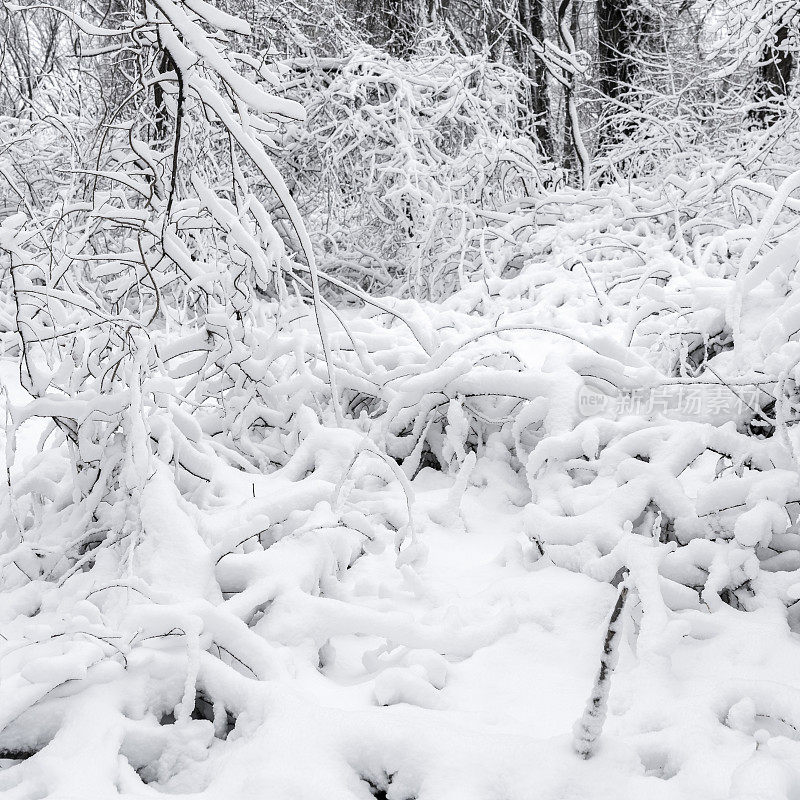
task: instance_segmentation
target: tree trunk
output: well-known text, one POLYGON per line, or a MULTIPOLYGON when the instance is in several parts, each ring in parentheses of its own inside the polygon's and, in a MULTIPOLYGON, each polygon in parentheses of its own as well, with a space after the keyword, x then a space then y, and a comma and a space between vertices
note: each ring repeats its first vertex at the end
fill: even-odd
MULTIPOLYGON (((572 117, 569 112, 568 103, 573 90, 571 88, 566 91, 563 139, 563 166, 571 177, 569 181, 581 184, 576 178, 581 169, 580 160, 574 144, 574 135, 572 117)), ((580 0, 572 0, 571 7, 570 31, 573 41, 577 41, 580 16, 580 0)))
POLYGON ((519 126, 522 131, 533 130, 535 138, 542 154, 547 158, 553 158, 553 146, 549 115, 549 96, 546 70, 542 60, 534 54, 528 36, 543 43, 544 37, 543 4, 544 0, 519 0, 517 6, 517 19, 522 30, 513 31, 510 38, 510 45, 520 69, 530 81, 530 90, 526 91, 523 101, 523 110, 520 116, 519 126))
POLYGON ((759 106, 751 112, 751 116, 759 125, 767 127, 775 123, 782 114, 777 106, 789 93, 789 85, 794 62, 793 52, 786 45, 790 36, 789 25, 785 23, 775 33, 774 40, 765 47, 758 69, 755 99, 759 106))
MULTIPOLYGON (((579 123, 578 108, 575 97, 576 79, 578 75, 574 72, 567 73, 565 69, 564 99, 566 120, 565 125, 565 132, 569 133, 577 169, 575 171, 579 176, 578 186, 587 191, 590 185, 590 158, 584 143, 579 123)), ((578 0, 560 0, 557 13, 559 37, 564 50, 575 59, 577 52, 575 40, 575 30, 579 16, 575 12, 578 0), (567 18, 567 12, 571 7, 573 12, 568 22, 567 18)))
MULTIPOLYGON (((536 136, 543 153, 547 158, 552 158, 553 148, 549 118, 549 97, 547 81, 547 72, 541 59, 533 58, 533 72, 532 76, 533 84, 532 110, 534 116, 536 136)), ((543 15, 543 0, 529 0, 530 8, 530 32, 533 37, 543 42, 545 37, 543 15)))
MULTIPOLYGON (((637 6, 637 0, 597 0, 597 21, 599 80, 599 89, 606 96, 616 101, 635 102, 634 91, 637 69, 637 54, 643 39, 654 32, 654 19, 646 12, 637 6)), ((601 152, 624 138, 635 129, 635 121, 629 116, 623 125, 611 130, 608 125, 602 127, 597 147, 601 152)), ((607 109, 615 114, 620 110, 615 102, 607 109)))

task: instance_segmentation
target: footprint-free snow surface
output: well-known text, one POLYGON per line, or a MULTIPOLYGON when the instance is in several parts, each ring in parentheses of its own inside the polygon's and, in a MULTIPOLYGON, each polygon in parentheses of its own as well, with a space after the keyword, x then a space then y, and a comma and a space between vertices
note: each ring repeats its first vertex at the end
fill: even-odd
POLYGON ((637 636, 643 601, 631 601, 606 724, 595 757, 582 761, 573 750, 573 724, 580 718, 598 672, 607 619, 618 592, 611 585, 553 564, 523 533, 527 487, 500 452, 483 455, 460 502, 452 502, 453 479, 425 467, 413 481, 413 552, 399 565, 394 533, 367 520, 378 507, 403 526, 407 512, 402 490, 370 473, 350 486, 336 485, 359 444, 358 436, 336 436, 317 427, 284 470, 254 479, 229 472, 218 475, 208 498, 219 510, 199 519, 156 473, 148 485, 143 524, 148 536, 132 556, 136 578, 92 586, 75 577, 70 595, 47 583, 25 583, 3 602, 2 796, 10 799, 152 797, 167 794, 228 800, 251 798, 367 798, 494 799, 783 797, 767 789, 800 764, 797 722, 800 718, 800 647, 786 625, 784 608, 685 610, 643 649, 637 636), (240 545, 240 520, 251 519, 253 541, 267 525, 264 513, 293 529, 269 547, 240 545), (762 793, 730 792, 732 776, 746 785, 751 770, 762 793), (773 737, 756 752, 754 733, 763 727, 773 737))

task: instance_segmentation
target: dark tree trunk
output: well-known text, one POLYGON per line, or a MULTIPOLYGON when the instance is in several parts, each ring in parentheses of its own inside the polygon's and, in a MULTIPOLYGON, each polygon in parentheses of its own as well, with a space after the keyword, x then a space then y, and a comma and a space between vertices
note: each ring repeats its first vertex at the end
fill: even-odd
MULTIPOLYGON (((574 143, 574 134, 572 120, 569 111, 565 108, 565 116, 563 138, 563 161, 564 167, 570 175, 571 182, 580 185, 580 181, 575 178, 582 169, 574 143)), ((580 0, 572 0, 570 7, 571 16, 570 21, 570 34, 577 43, 580 17, 580 0)), ((567 104, 573 91, 572 87, 565 92, 565 104, 567 104)))
POLYGON ((790 48, 786 47, 790 36, 789 24, 783 24, 777 30, 773 41, 765 47, 758 70, 755 99, 759 106, 751 112, 751 117, 761 126, 767 127, 775 123, 781 116, 779 107, 781 99, 785 99, 789 92, 789 86, 795 59, 790 48))
POLYGON ((538 145, 543 155, 548 158, 553 158, 553 144, 549 121, 549 98, 546 69, 541 59, 534 55, 528 35, 541 43, 544 39, 543 0, 519 0, 517 8, 517 16, 520 27, 529 35, 519 31, 513 33, 510 41, 511 49, 520 68, 531 82, 530 90, 523 99, 523 110, 520 120, 520 128, 526 131, 532 128, 538 145))
MULTIPOLYGON (((611 100, 635 104, 635 85, 637 74, 637 56, 641 58, 639 51, 644 39, 653 34, 655 26, 653 18, 637 4, 637 0, 597 0, 597 19, 599 86, 600 91, 611 100)), ((630 117, 625 124, 612 129, 605 125, 601 131, 598 147, 602 151, 633 131, 635 123, 630 117)), ((614 114, 621 109, 613 102, 605 111, 614 114)))
MULTIPOLYGON (((170 133, 170 121, 165 99, 165 94, 161 83, 157 82, 153 84, 154 118, 154 138, 156 142, 163 145, 167 140, 170 133)), ((171 58, 165 49, 162 53, 159 65, 159 73, 164 74, 170 72, 174 66, 171 58)))
MULTIPOLYGON (((543 153, 547 158, 552 158, 553 148, 549 118, 549 101, 547 79, 547 72, 541 59, 533 57, 533 86, 532 109, 534 115, 536 136, 543 153)), ((530 12, 530 33, 536 39, 543 42, 545 36, 543 14, 543 0, 529 0, 530 12)))
POLYGON ((597 8, 598 59, 600 71, 599 87, 602 93, 610 97, 617 98, 624 92, 626 85, 630 83, 631 63, 630 55, 632 32, 630 28, 630 15, 628 5, 629 0, 598 0, 597 8))

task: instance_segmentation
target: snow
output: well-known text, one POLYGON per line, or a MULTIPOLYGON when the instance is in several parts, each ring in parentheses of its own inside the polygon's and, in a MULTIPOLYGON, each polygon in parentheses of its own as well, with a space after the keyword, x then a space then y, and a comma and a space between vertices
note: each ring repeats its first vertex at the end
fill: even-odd
MULTIPOLYGON (((0 221, 0 413, 0 797, 16 800, 126 800, 181 795, 198 800, 605 800, 800 800, 800 498, 798 236, 800 173, 776 143, 725 161, 695 152, 681 177, 651 164, 627 182, 586 162, 581 190, 518 135, 519 74, 476 54, 397 59, 368 46, 326 61, 323 89, 310 89, 319 64, 234 53, 229 43, 251 34, 281 40, 253 11, 253 26, 202 0, 152 0, 118 30, 77 23, 83 32, 121 42, 132 52, 129 102, 92 148, 96 130, 82 119, 69 143, 70 170, 60 160, 17 192, 24 210, 0 221), (151 142, 152 112, 170 135, 151 142), (142 98, 159 84, 164 107, 142 98)), ((568 52, 543 44, 556 82, 588 79, 564 26, 568 52)), ((3 143, 2 175, 40 142, 33 127, 3 143)), ((566 98, 577 152, 586 159, 574 97, 566 98)))
MULTIPOLYGON (((97 592, 73 607, 71 625, 53 589, 37 584, 42 609, 36 616, 8 617, 3 627, 3 751, 40 750, 0 772, 2 790, 13 797, 142 797, 176 793, 195 798, 317 797, 368 798, 369 785, 388 786, 388 797, 430 799, 617 798, 790 798, 796 796, 800 753, 800 650, 775 603, 745 613, 720 604, 711 615, 698 609, 670 610, 657 587, 662 550, 629 532, 619 544, 636 588, 624 612, 619 664, 611 676, 608 715, 593 758, 585 762, 572 751, 572 731, 592 690, 616 589, 538 554, 525 534, 525 485, 495 448, 473 464, 469 480, 423 468, 412 482, 418 542, 428 553, 422 563, 397 569, 391 546, 359 552, 363 534, 337 526, 327 504, 358 446, 358 438, 313 427, 285 471, 255 478, 229 470, 215 479, 228 511, 190 512, 157 466, 142 494, 142 543, 137 546, 135 571, 157 606, 130 590, 122 606, 97 592), (241 530, 250 513, 235 511, 237 502, 266 512, 272 524, 292 518, 288 508, 315 509, 267 550, 240 550, 242 537, 269 524, 263 515, 241 530), (105 628, 116 625, 118 651, 76 631, 105 628), (209 720, 190 718, 196 687, 214 708, 209 720), (455 486, 463 493, 459 512, 450 499, 455 486), (236 532, 220 524, 226 514, 236 532)), ((396 484, 369 489, 368 471, 356 476, 346 501, 404 494, 396 484)), ((376 542, 389 535, 372 510, 367 513, 376 542)))

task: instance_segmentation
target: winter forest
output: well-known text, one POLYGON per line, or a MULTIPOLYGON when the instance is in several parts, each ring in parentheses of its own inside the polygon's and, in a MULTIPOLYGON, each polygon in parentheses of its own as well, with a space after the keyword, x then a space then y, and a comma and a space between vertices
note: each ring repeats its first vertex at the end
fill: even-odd
POLYGON ((800 0, 17 0, 0 4, 0 797, 4 800, 371 800, 800 800, 800 0))

